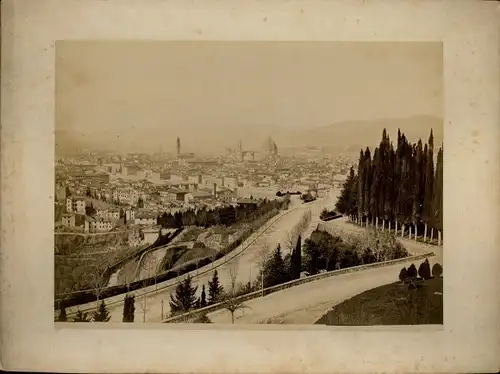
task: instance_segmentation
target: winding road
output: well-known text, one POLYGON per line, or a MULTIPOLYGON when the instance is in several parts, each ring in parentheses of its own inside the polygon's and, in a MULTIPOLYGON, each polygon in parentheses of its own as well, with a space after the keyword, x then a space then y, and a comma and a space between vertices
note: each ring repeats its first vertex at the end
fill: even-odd
MULTIPOLYGON (((263 254, 271 252, 278 243, 283 243, 286 235, 300 220, 307 210, 311 210, 311 222, 303 234, 303 238, 314 230, 319 222, 319 214, 324 207, 332 207, 338 194, 338 190, 332 190, 327 197, 321 198, 307 204, 303 204, 298 196, 292 196, 290 208, 271 220, 244 242, 241 246, 234 250, 234 253, 243 252, 227 262, 222 258, 197 270, 190 273, 193 278, 193 285, 198 286, 197 295, 201 294, 202 284, 206 285, 213 275, 212 268, 217 267, 220 283, 227 289, 231 282, 231 273, 236 274, 236 283, 244 284, 257 278, 260 266, 260 261, 263 254)), ((144 289, 130 293, 136 294, 135 309, 135 322, 159 322, 169 315, 170 309, 169 304, 170 294, 175 291, 175 287, 178 283, 178 279, 173 279, 157 284, 157 292, 150 292, 143 296, 144 289)), ((105 299, 111 317, 110 322, 121 322, 123 310, 123 295, 105 299)), ((93 302, 77 307, 68 308, 66 313, 70 316, 79 309, 83 311, 94 311, 97 303, 93 302)), ((146 290, 155 291, 154 285, 146 290)), ((182 275, 179 280, 183 280, 186 275, 182 275)))
MULTIPOLYGON (((322 316, 335 305, 358 294, 373 288, 394 282, 398 279, 399 272, 403 266, 407 267, 414 262, 410 260, 404 263, 339 275, 299 285, 255 299, 245 302, 247 308, 235 311, 235 324, 244 324, 277 323, 288 324, 313 324, 322 316)), ((431 268, 435 262, 442 264, 442 246, 432 246, 412 240, 399 239, 412 255, 417 255, 434 252, 435 256, 429 257, 431 268)), ((356 232, 364 229, 351 224, 344 218, 321 224, 326 228, 339 229, 350 232, 356 232)), ((208 318, 214 323, 231 324, 231 315, 225 310, 219 310, 208 314, 208 318)), ((419 262, 414 264, 418 269, 419 262)))

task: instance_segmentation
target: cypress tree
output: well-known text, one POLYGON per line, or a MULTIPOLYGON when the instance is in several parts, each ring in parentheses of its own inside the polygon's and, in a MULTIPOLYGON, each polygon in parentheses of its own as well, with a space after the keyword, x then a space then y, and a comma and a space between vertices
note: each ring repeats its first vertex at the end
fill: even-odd
POLYGON ((201 298, 200 303, 200 307, 203 308, 207 306, 206 295, 205 289, 205 285, 203 285, 202 288, 201 298))
POLYGON ((390 139, 385 128, 384 129, 382 135, 382 139, 379 146, 379 150, 380 154, 379 159, 379 169, 378 173, 379 177, 379 185, 378 190, 377 205, 378 217, 385 220, 387 215, 386 212, 386 202, 391 196, 387 194, 389 189, 389 184, 392 183, 392 179, 393 167, 391 163, 390 156, 390 147, 391 149, 390 139))
POLYGON ((363 222, 363 218, 364 194, 364 187, 365 171, 364 169, 365 165, 364 158, 364 154, 361 149, 358 165, 358 176, 357 180, 358 184, 357 195, 357 216, 361 223, 363 222))
POLYGON ((412 172, 411 171, 412 179, 412 209, 411 218, 416 236, 416 231, 421 218, 421 208, 422 194, 421 190, 422 170, 422 157, 423 153, 422 144, 421 140, 419 138, 418 144, 413 147, 412 172))
POLYGON ((123 317, 122 321, 125 322, 134 322, 135 312, 135 297, 132 295, 127 294, 126 296, 125 294, 123 313, 123 317))
POLYGON ((395 193, 393 210, 393 214, 395 221, 395 230, 397 231, 399 228, 398 223, 401 222, 403 209, 403 198, 402 187, 403 175, 402 177, 403 169, 403 143, 400 130, 398 128, 398 137, 397 148, 395 154, 395 159, 394 182, 394 189, 395 193))
POLYGON ((363 203, 363 214, 368 220, 370 212, 370 196, 372 176, 371 158, 371 154, 369 149, 367 146, 364 156, 364 165, 363 169, 364 173, 363 190, 364 194, 363 203))
POLYGON ((210 305, 218 302, 223 293, 223 288, 219 281, 218 276, 217 270, 215 270, 213 274, 212 280, 208 282, 208 304, 210 305))
POLYGON ((395 194, 395 188, 394 188, 396 176, 395 174, 396 164, 396 157, 394 149, 391 143, 387 154, 385 173, 383 180, 384 179, 385 186, 384 190, 385 198, 383 208, 384 216, 384 220, 392 221, 394 216, 395 194))
POLYGON ((412 217, 413 199, 412 201, 413 193, 414 175, 412 172, 414 161, 413 163, 414 158, 413 147, 410 145, 403 134, 403 139, 405 143, 404 149, 403 170, 403 177, 404 205, 404 209, 403 220, 407 225, 410 224, 412 217))
POLYGON ((443 147, 441 147, 438 152, 437 159, 435 175, 433 193, 434 191, 433 200, 433 225, 438 231, 438 242, 441 238, 441 233, 443 226, 443 175, 443 147))
POLYGON ((353 167, 351 167, 350 172, 350 176, 349 176, 352 181, 350 185, 350 188, 348 202, 348 213, 353 220, 357 218, 358 210, 357 206, 358 186, 358 179, 357 175, 356 175, 353 167))
POLYGON ((370 188, 370 196, 369 211, 372 218, 376 218, 379 217, 379 197, 381 181, 382 176, 381 173, 383 167, 382 163, 381 154, 382 153, 380 149, 376 148, 374 154, 373 161, 371 166, 372 174, 372 178, 370 188))
POLYGON ((300 278, 301 264, 302 251, 301 250, 301 237, 299 234, 298 239, 296 245, 292 253, 291 261, 290 276, 291 279, 296 279, 300 278))
POLYGON ((434 148, 433 139, 433 133, 431 129, 428 143, 428 147, 426 157, 425 180, 424 194, 423 211, 423 219, 425 224, 424 235, 424 239, 428 238, 427 237, 428 224, 433 225, 433 207, 434 185, 434 159, 433 152, 434 148))

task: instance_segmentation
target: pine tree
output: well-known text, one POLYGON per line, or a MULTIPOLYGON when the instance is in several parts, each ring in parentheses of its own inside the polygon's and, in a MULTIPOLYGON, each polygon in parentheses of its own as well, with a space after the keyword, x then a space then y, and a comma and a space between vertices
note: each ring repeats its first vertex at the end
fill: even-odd
POLYGON ((296 245, 292 253, 290 271, 290 278, 293 279, 298 279, 300 278, 301 266, 301 259, 302 255, 301 246, 301 237, 299 234, 298 239, 296 245))
POLYGON ((219 302, 224 290, 222 286, 219 281, 218 276, 217 270, 215 270, 213 274, 212 280, 208 282, 208 305, 211 305, 216 303, 219 302))
POLYGON ((264 287, 269 287, 283 283, 287 281, 288 279, 284 260, 282 256, 280 243, 274 251, 269 261, 266 263, 264 273, 264 287))
POLYGON ((206 295, 205 289, 205 285, 203 285, 202 288, 202 290, 200 302, 200 307, 203 308, 207 306, 206 295))
POLYGON ((67 317, 66 310, 64 306, 61 306, 60 309, 59 315, 57 319, 58 322, 67 322, 67 317))
POLYGON ((88 317, 87 313, 83 312, 79 310, 78 310, 75 317, 74 316, 73 322, 90 322, 90 320, 88 317))
POLYGON ((134 322, 135 312, 135 297, 132 295, 127 294, 125 297, 124 301, 123 318, 123 322, 134 322))
POLYGON ((103 300, 99 305, 98 310, 93 313, 93 321, 96 322, 107 322, 111 319, 109 313, 103 300))
POLYGON ((184 313, 189 311, 195 307, 197 299, 196 296, 197 286, 195 287, 192 286, 192 280, 189 275, 176 287, 175 294, 170 294, 170 307, 172 314, 180 313, 184 313))

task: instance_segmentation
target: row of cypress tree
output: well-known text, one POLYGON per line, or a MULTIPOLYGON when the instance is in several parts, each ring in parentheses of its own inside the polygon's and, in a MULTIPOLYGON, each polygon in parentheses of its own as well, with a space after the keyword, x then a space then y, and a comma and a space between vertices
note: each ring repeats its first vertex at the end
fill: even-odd
POLYGON ((414 228, 414 233, 423 233, 426 241, 430 229, 430 237, 435 238, 434 230, 437 230, 440 241, 443 228, 443 145, 437 151, 436 163, 434 152, 434 139, 432 129, 427 143, 423 144, 421 140, 413 144, 398 129, 398 138, 395 150, 384 128, 381 142, 372 154, 368 146, 365 151, 361 150, 357 170, 351 167, 349 175, 344 185, 336 205, 336 209, 360 224, 374 224, 378 226, 380 221, 384 227, 400 228, 404 231, 405 227, 414 228))

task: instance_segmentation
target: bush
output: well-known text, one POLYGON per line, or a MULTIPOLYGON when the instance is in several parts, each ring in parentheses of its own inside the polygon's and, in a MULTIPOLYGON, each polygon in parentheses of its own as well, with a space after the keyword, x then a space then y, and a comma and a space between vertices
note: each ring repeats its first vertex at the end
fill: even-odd
POLYGON ((406 280, 407 276, 407 271, 406 267, 403 267, 400 272, 399 275, 399 279, 402 283, 403 282, 406 280))
POLYGON ((428 259, 425 259, 420 265, 418 270, 418 274, 422 279, 426 280, 431 278, 431 272, 430 265, 428 259))
POLYGON ((416 268, 414 264, 411 264, 407 271, 406 276, 407 274, 407 278, 413 279, 417 278, 418 273, 416 268))
POLYGON ((442 266, 438 263, 436 263, 432 268, 432 276, 436 278, 438 278, 442 275, 443 271, 443 270, 442 266))

